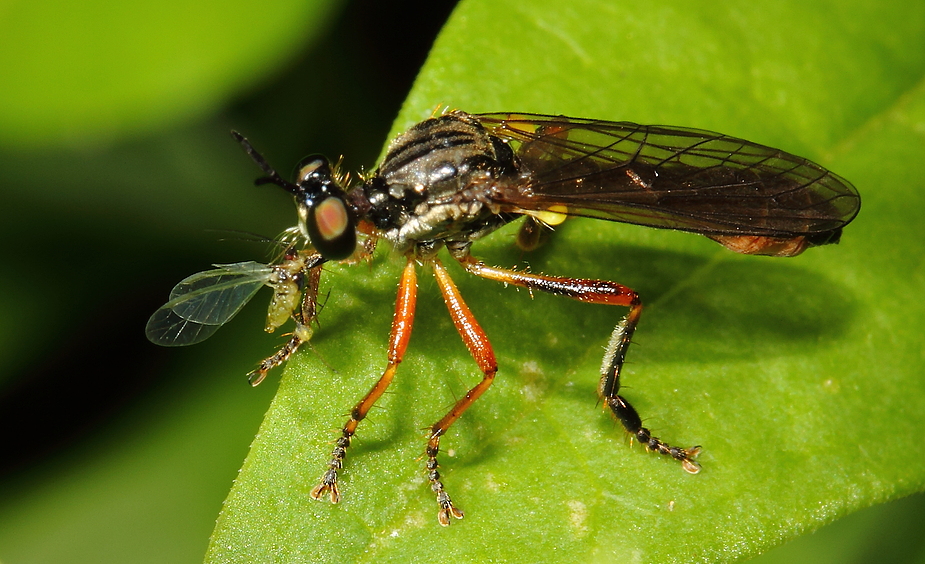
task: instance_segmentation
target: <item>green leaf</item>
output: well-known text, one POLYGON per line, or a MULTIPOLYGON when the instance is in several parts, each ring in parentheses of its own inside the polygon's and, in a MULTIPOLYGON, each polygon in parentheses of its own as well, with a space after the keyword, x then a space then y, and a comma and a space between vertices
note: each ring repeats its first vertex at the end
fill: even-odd
POLYGON ((924 445, 917 439, 925 429, 925 384, 922 380, 925 256, 917 222, 925 211, 923 131, 925 120, 925 5, 849 2, 683 3, 468 1, 462 2, 441 34, 395 126, 396 132, 429 115, 438 104, 470 111, 528 111, 709 128, 785 149, 814 159, 855 182, 865 201, 859 218, 846 229, 841 243, 786 260, 736 256, 697 236, 594 221, 569 220, 543 250, 527 257, 512 248, 510 228, 475 246, 474 254, 503 266, 530 264, 534 271, 617 280, 638 290, 648 306, 631 349, 624 391, 656 433, 671 443, 703 445, 701 474, 687 476, 675 462, 627 445, 623 432, 595 405, 598 364, 611 327, 625 311, 518 291, 468 277, 448 264, 468 303, 493 341, 500 368, 496 383, 443 438, 443 482, 467 517, 446 530, 436 525, 436 506, 423 469, 424 427, 435 421, 481 377, 444 311, 436 286, 422 268, 416 324, 409 351, 390 390, 360 427, 341 474, 341 504, 314 502, 308 495, 325 468, 339 425, 385 368, 387 337, 401 260, 382 249, 367 266, 331 265, 322 292, 330 292, 313 345, 290 361, 276 398, 218 520, 207 562, 398 561, 557 561, 713 562, 750 556, 863 507, 925 489, 924 445))

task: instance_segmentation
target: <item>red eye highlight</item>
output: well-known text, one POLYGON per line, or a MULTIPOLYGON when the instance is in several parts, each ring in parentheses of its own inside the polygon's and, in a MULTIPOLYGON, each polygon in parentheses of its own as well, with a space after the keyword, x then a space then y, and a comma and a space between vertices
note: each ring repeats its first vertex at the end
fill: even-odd
POLYGON ((319 235, 324 239, 329 241, 340 237, 350 226, 349 217, 343 201, 338 198, 327 198, 315 207, 313 212, 319 235))
POLYGON ((328 260, 342 260, 351 256, 356 251, 357 236, 354 218, 343 199, 336 196, 330 196, 313 205, 309 205, 306 227, 310 242, 321 255, 328 260))

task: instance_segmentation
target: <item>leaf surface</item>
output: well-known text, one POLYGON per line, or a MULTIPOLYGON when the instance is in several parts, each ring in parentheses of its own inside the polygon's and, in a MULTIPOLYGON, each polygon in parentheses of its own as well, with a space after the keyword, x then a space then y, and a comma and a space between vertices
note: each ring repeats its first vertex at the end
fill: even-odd
POLYGON ((925 429, 925 384, 922 377, 925 262, 918 222, 925 211, 923 128, 925 121, 925 5, 825 1, 691 5, 672 1, 643 6, 627 2, 472 0, 461 3, 439 38, 395 125, 394 134, 429 116, 438 104, 473 112, 502 111, 535 112, 706 128, 788 150, 819 162, 854 182, 862 196, 863 208, 838 245, 812 250, 792 260, 737 256, 698 236, 588 220, 568 221, 542 251, 526 256, 513 249, 510 228, 475 246, 475 254, 504 267, 529 263, 533 271, 617 280, 638 290, 647 306, 630 353, 624 391, 653 430, 670 443, 703 445, 701 474, 688 476, 673 462, 629 446, 619 427, 594 402, 600 356, 610 330, 625 311, 513 290, 469 277, 449 266, 470 306, 491 338, 501 367, 496 382, 443 439, 443 482, 467 517, 446 530, 436 525, 436 507, 423 471, 424 427, 436 420, 481 377, 449 321, 430 275, 422 274, 416 324, 409 352, 390 391, 360 428, 342 472, 340 505, 316 502, 308 495, 325 468, 338 427, 384 369, 392 303, 402 260, 381 249, 371 267, 334 265, 325 276, 330 294, 313 345, 290 362, 275 400, 220 516, 206 561, 408 562, 424 556, 450 561, 715 562, 751 556, 855 510, 925 489, 924 447, 918 438, 925 429))

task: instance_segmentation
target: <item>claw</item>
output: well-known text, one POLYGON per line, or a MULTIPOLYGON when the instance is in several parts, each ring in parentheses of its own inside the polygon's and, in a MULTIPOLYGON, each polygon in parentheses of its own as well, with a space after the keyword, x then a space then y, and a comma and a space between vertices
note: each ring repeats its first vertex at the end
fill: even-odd
POLYGON ((450 516, 460 520, 464 517, 464 513, 453 504, 449 496, 446 492, 442 490, 438 492, 437 499, 438 504, 442 507, 438 514, 438 520, 441 526, 449 526, 451 523, 450 516))
POLYGON ((268 370, 261 369, 257 369, 247 374, 249 384, 253 387, 257 386, 264 380, 268 373, 268 370))
POLYGON ((691 474, 697 474, 701 469, 700 465, 694 460, 699 454, 701 450, 701 446, 696 446, 685 450, 681 453, 682 457, 678 458, 681 462, 683 469, 691 474))
POLYGON ((337 485, 336 469, 330 468, 324 475, 320 483, 311 490, 310 495, 314 500, 323 500, 325 494, 329 494, 329 499, 332 504, 337 504, 341 498, 337 485))

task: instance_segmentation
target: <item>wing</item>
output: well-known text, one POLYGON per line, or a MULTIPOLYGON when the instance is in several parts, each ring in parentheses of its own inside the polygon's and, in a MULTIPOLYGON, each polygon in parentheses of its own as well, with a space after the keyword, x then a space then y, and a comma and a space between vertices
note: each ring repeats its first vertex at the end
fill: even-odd
POLYGON ((531 114, 494 113, 475 115, 489 132, 507 142, 514 150, 525 178, 502 184, 493 200, 515 213, 548 210, 561 213, 720 236, 752 235, 784 238, 835 235, 859 212, 860 196, 850 182, 810 161, 779 150, 716 133, 694 129, 531 114))
POLYGON ((155 344, 166 346, 183 346, 198 343, 208 338, 222 325, 232 319, 268 280, 273 271, 269 266, 251 261, 225 265, 216 265, 215 269, 194 274, 178 283, 171 292, 169 301, 152 315, 146 326, 146 337, 155 344))

